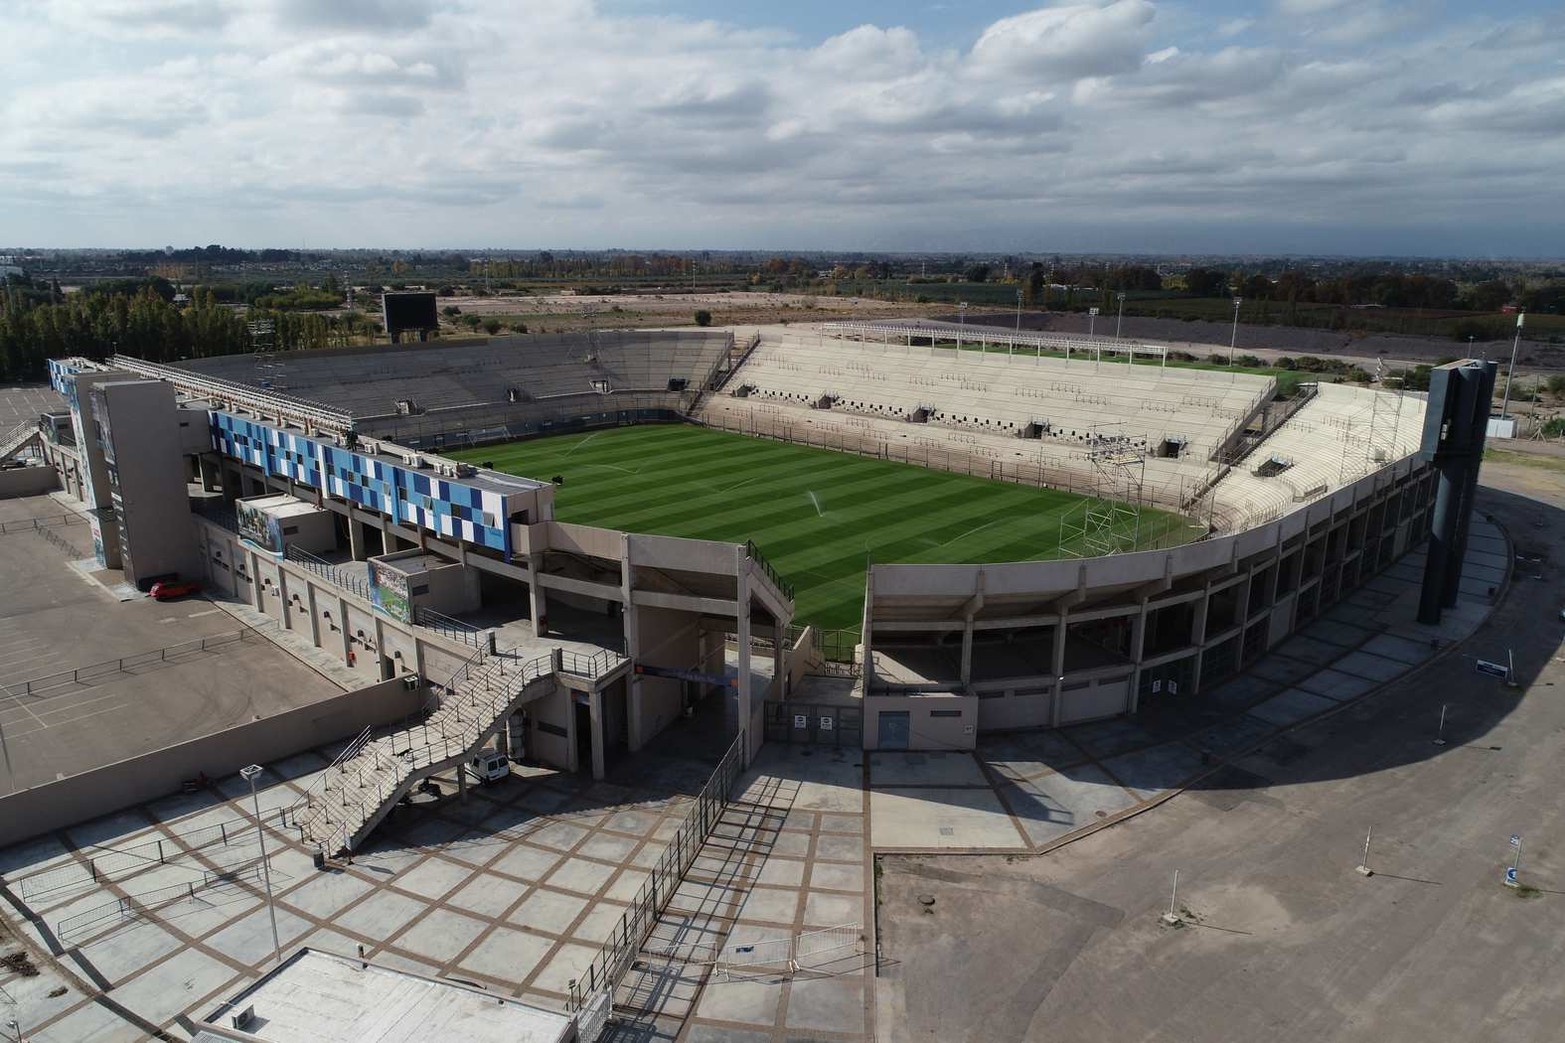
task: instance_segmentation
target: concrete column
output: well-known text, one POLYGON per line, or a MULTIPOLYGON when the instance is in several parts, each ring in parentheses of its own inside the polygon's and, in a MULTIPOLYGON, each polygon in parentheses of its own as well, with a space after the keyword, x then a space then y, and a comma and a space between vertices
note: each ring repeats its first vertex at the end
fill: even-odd
MULTIPOLYGON (((639 620, 639 608, 633 604, 632 595, 634 587, 634 569, 630 561, 629 544, 630 537, 627 533, 621 560, 621 580, 620 589, 622 600, 621 622, 626 653, 633 663, 640 658, 639 620)), ((629 751, 634 752, 642 748, 643 724, 642 679, 632 673, 626 692, 626 707, 629 751)))
POLYGON ((541 552, 528 555, 528 566, 529 572, 528 589, 530 613, 535 637, 543 637, 547 635, 547 599, 545 591, 539 580, 542 570, 543 555, 541 552))
POLYGON ((312 644, 316 647, 321 647, 320 621, 317 609, 316 590, 314 583, 306 579, 306 599, 309 615, 312 644))
POLYGON ((751 637, 750 614, 750 596, 748 574, 748 561, 744 557, 743 548, 738 548, 737 598, 738 614, 737 622, 738 666, 737 729, 746 735, 742 760, 742 767, 748 767, 754 751, 758 750, 757 736, 750 734, 751 709, 753 696, 750 669, 750 645, 751 637))
POLYGON ((1051 709, 1051 726, 1059 727, 1062 719, 1064 695, 1064 677, 1066 642, 1066 634, 1068 626, 1068 611, 1061 610, 1054 637, 1052 661, 1052 671, 1054 679, 1054 696, 1051 709))
POLYGON ((1190 640, 1193 645, 1199 648, 1206 642, 1206 624, 1210 601, 1212 594, 1210 582, 1205 587, 1201 598, 1194 602, 1190 640))
POLYGON ((292 608, 290 601, 287 579, 287 574, 279 562, 277 573, 278 578, 277 589, 280 607, 280 628, 287 630, 292 630, 292 608))
POLYGON ((248 555, 249 561, 249 571, 252 582, 252 590, 254 605, 257 611, 265 614, 265 597, 258 565, 260 556, 254 551, 250 551, 248 555))
POLYGON ((591 736, 592 775, 595 780, 602 780, 606 774, 604 729, 603 724, 603 692, 594 690, 589 695, 589 704, 591 736))
POLYGON ((218 490, 221 485, 221 481, 217 473, 217 469, 209 458, 203 455, 196 458, 200 479, 200 483, 203 491, 210 493, 218 490))
POLYGON ((1130 691, 1128 713, 1135 714, 1139 707, 1139 695, 1141 672, 1141 664, 1144 657, 1144 641, 1148 611, 1148 598, 1141 598, 1140 608, 1137 614, 1131 618, 1131 634, 1129 652, 1131 660, 1135 664, 1130 679, 1130 691))
POLYGON ((380 680, 388 680, 392 675, 392 670, 388 666, 385 646, 383 621, 377 614, 373 620, 373 636, 377 666, 377 674, 380 680))
POLYGON ((344 597, 338 595, 337 600, 338 614, 335 621, 340 635, 340 644, 343 662, 346 666, 352 650, 347 608, 347 603, 344 597))
POLYGON ((365 561, 366 557, 362 524, 355 515, 354 511, 350 507, 347 514, 350 556, 355 561, 365 561))
POLYGON ((780 700, 788 697, 788 659, 786 623, 774 618, 774 640, 773 663, 774 691, 780 700))
POLYGON ((970 617, 964 621, 962 636, 960 671, 960 682, 965 690, 971 685, 971 675, 973 640, 973 623, 970 617))

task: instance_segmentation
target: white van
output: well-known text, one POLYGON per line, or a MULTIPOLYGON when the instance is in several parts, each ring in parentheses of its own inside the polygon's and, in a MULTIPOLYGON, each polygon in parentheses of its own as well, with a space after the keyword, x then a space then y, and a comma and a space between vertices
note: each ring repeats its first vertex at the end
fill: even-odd
POLYGON ((470 777, 480 784, 486 784, 504 779, 510 774, 510 762, 505 753, 486 749, 476 753, 463 767, 470 777))

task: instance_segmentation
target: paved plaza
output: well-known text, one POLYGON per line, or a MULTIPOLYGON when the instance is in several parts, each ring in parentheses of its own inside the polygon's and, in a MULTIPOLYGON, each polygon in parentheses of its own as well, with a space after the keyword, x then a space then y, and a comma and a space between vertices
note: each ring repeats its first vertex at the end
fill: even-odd
MULTIPOLYGON (((1150 699, 1137 717, 984 738, 974 753, 893 753, 772 743, 752 766, 616 992, 616 1039, 782 1041, 880 1039, 904 1012, 877 1009, 875 855, 896 852, 1037 855, 1160 803, 1194 782, 1207 801, 1242 769, 1223 766, 1235 757, 1288 756, 1289 732, 1335 713, 1442 654, 1480 625, 1505 581, 1509 551, 1497 527, 1481 521, 1474 531, 1460 604, 1437 630, 1411 622, 1422 555, 1416 553, 1353 593, 1242 676, 1188 701, 1150 699)), ((321 870, 279 813, 300 798, 336 752, 328 747, 268 765, 259 789, 283 956, 304 945, 472 985, 557 1010, 624 917, 715 763, 709 735, 681 723, 603 782, 532 767, 459 799, 449 778, 440 795, 397 810, 352 863, 321 870)), ((248 787, 232 776, 198 792, 173 796, 0 851, 7 925, 31 941, 32 966, 0 970, 0 1006, 19 1013, 35 1042, 189 1037, 188 1017, 245 987, 273 965, 275 950, 248 787)), ((54 627, 87 627, 68 613, 133 612, 131 630, 104 629, 108 648, 171 625, 181 633, 234 625, 245 613, 199 602, 123 605, 65 564, 57 547, 30 545, 14 564, 37 571, 18 623, 55 611, 54 627)), ((325 678, 266 642, 257 648, 325 688, 325 678)), ((192 683, 180 673, 112 683, 192 683)), ((243 663, 200 664, 215 680, 243 663)), ((1503 660, 1503 647, 1468 651, 1503 660)), ((88 685, 73 700, 98 698, 88 685)))

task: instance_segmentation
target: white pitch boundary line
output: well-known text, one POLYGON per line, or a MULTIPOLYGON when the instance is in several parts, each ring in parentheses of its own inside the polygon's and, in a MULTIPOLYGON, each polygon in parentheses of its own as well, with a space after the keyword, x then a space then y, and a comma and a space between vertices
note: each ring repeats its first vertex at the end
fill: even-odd
POLYGON ((73 718, 52 723, 40 723, 39 727, 20 731, 8 732, 7 739, 23 737, 60 726, 85 720, 126 707, 130 704, 122 703, 73 718))

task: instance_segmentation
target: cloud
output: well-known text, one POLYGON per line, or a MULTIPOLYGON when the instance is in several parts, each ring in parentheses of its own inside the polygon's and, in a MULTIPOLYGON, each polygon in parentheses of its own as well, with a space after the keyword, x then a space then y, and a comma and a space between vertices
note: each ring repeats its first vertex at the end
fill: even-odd
POLYGON ((1155 8, 1148 0, 1116 0, 1106 5, 1080 4, 1043 8, 997 21, 983 32, 971 51, 973 62, 996 73, 1017 73, 1063 81, 1130 71, 1140 63, 1155 8))
POLYGON ((1069 0, 993 21, 967 47, 915 25, 862 25, 829 36, 573 0, 490 5, 471 0, 217 1, 151 0, 16 0, 0 9, 0 57, 11 79, 0 103, 0 224, 17 240, 52 243, 208 241, 457 244, 919 248, 1110 249, 1227 235, 1236 249, 1268 250, 1249 230, 1288 242, 1362 241, 1365 229, 1440 217, 1492 231, 1517 212, 1539 215, 1530 242, 1565 230, 1557 205, 1557 170, 1565 168, 1565 79, 1548 31, 1559 17, 1471 13, 1407 23, 1408 5, 1387 0, 1279 0, 1222 23, 1171 0, 1069 0))

